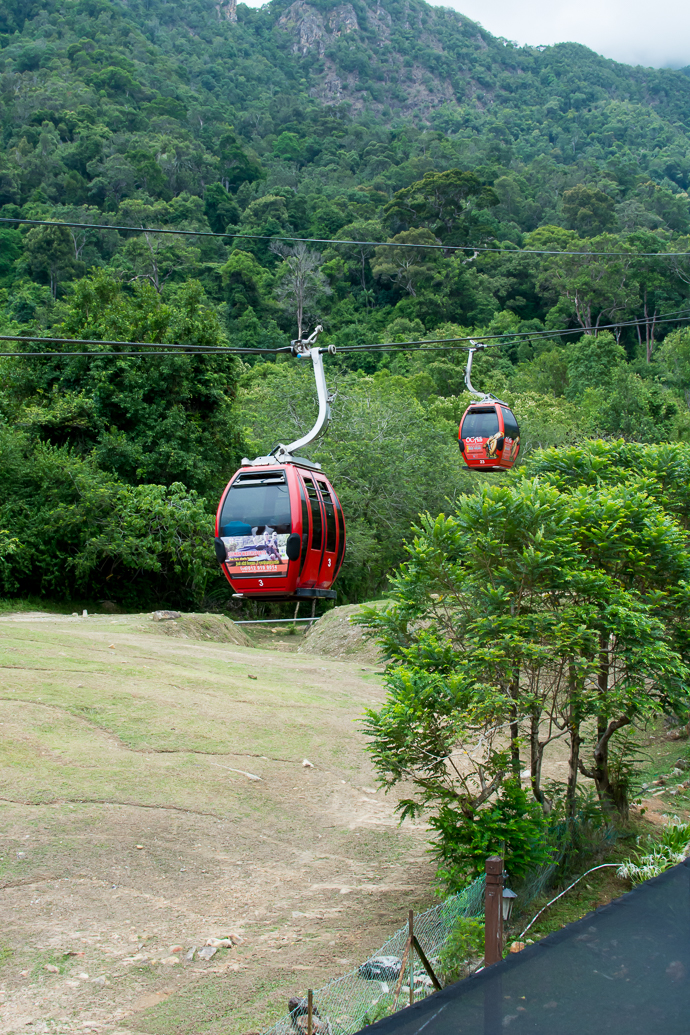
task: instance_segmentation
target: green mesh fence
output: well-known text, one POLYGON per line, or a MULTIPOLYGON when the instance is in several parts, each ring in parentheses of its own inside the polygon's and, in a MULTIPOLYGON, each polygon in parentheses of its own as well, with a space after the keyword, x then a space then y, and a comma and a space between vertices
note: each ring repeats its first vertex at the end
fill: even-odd
MULTIPOLYGON (((399 969, 393 961, 402 961, 409 930, 407 925, 398 930, 381 948, 359 967, 313 991, 313 1035, 351 1035, 367 1024, 409 1004, 409 981, 412 976, 415 1002, 432 993, 434 989, 416 953, 413 968, 406 967, 397 1004, 395 998, 399 969), (390 957, 390 964, 376 962, 390 957)), ((483 916, 485 879, 483 875, 466 889, 434 907, 414 917, 414 934, 433 968, 458 918, 483 916)), ((307 1029, 306 996, 294 1008, 262 1035, 304 1035, 307 1029)))

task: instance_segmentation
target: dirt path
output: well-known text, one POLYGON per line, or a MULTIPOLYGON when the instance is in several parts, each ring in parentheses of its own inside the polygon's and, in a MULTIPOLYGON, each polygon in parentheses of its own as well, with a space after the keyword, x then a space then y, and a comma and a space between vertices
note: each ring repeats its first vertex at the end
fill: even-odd
POLYGON ((208 640, 214 633, 197 626, 156 629, 129 617, 48 620, 27 616, 0 619, 0 723, 2 759, 0 782, 0 1033, 97 1031, 154 1035, 258 1032, 284 1010, 289 996, 321 984, 361 961, 403 922, 407 909, 429 903, 432 872, 421 827, 398 827, 392 812, 394 802, 375 793, 372 772, 356 722, 364 707, 382 700, 380 680, 373 665, 208 640), (235 949, 219 949, 210 961, 184 959, 190 948, 233 933, 244 939, 235 949))

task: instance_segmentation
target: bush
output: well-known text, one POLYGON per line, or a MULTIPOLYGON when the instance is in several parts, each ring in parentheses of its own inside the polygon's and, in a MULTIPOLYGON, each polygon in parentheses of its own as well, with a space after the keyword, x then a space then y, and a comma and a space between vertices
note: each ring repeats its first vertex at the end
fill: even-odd
POLYGON ((388 1016, 393 1012, 394 1000, 392 995, 384 993, 369 1009, 361 1019, 361 1027, 367 1027, 388 1016))
POLYGON ((437 815, 430 817, 429 824, 438 833, 438 840, 433 850, 440 863, 439 876, 450 890, 458 890, 466 885, 471 878, 484 872, 486 857, 493 855, 502 855, 511 878, 516 881, 523 879, 528 872, 551 861, 551 850, 548 835, 548 824, 538 803, 530 799, 517 779, 508 779, 503 785, 499 794, 491 803, 476 809, 472 817, 447 805, 442 806, 437 815))
POLYGON ((103 595, 126 606, 143 608, 162 602, 184 606, 198 605, 211 585, 224 582, 212 553, 213 515, 203 498, 181 484, 130 486, 99 470, 91 460, 76 456, 68 447, 58 448, 40 442, 33 447, 26 436, 6 430, 0 436, 0 593, 26 596, 47 594, 64 600, 103 595))
POLYGON ((473 960, 482 958, 484 950, 484 921, 474 918, 460 917, 451 931, 438 960, 438 976, 444 986, 466 976, 473 960))

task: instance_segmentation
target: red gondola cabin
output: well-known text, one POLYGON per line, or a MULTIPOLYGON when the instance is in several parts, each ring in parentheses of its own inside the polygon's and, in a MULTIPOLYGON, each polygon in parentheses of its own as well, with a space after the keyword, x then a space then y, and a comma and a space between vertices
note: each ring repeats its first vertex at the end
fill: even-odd
POLYGON ((510 469, 516 462, 520 447, 520 433, 516 419, 509 407, 499 400, 484 399, 470 405, 463 416, 459 430, 459 447, 467 466, 472 470, 493 471, 510 469))
POLYGON ((345 525, 341 506, 331 484, 320 470, 293 461, 280 464, 242 467, 233 477, 222 496, 217 512, 215 548, 217 557, 237 596, 272 599, 336 598, 336 592, 331 588, 342 564, 345 548, 345 525))

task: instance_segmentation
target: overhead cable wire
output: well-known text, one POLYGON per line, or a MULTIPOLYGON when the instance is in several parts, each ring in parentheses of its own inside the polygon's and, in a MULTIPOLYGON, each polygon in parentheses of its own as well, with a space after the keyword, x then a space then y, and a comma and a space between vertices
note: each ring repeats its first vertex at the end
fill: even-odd
MULTIPOLYGON (((444 339, 426 339, 396 343, 338 346, 337 353, 360 351, 392 351, 416 346, 425 350, 427 345, 434 346, 428 351, 452 351, 456 349, 467 350, 470 346, 465 345, 459 346, 451 344, 446 347, 441 346, 442 342, 454 342, 479 340, 482 344, 480 347, 499 347, 504 344, 509 344, 511 340, 516 338, 553 337, 562 335, 587 334, 586 330, 580 327, 537 331, 518 331, 492 335, 477 333, 469 336, 444 339), (501 339, 490 345, 482 345, 488 339, 501 339)), ((667 314, 664 314, 653 321, 655 326, 665 323, 690 320, 690 307, 667 314)), ((644 326, 645 320, 631 320, 615 323, 598 325, 596 332, 632 326, 644 326)))
POLYGON ((142 356, 189 355, 201 355, 218 354, 214 352, 195 350, 182 353, 178 352, 174 353, 143 351, 139 352, 93 351, 61 352, 20 352, 0 351, 0 357, 6 357, 10 358, 17 357, 53 358, 72 357, 113 357, 126 356, 135 357, 142 356))
POLYGON ((45 335, 23 336, 0 335, 0 341, 15 341, 20 343, 43 342, 54 344, 79 344, 90 345, 123 346, 130 348, 144 348, 157 350, 150 352, 107 352, 103 350, 70 352, 33 352, 29 353, 7 352, 0 352, 0 355, 11 356, 18 355, 50 355, 54 356, 69 355, 163 355, 159 350, 173 350, 178 354, 251 354, 264 355, 268 353, 274 354, 292 351, 290 346, 272 349, 226 346, 198 345, 186 345, 178 343, 161 342, 161 343, 53 337, 45 335))
MULTIPOLYGON (((0 357, 31 357, 52 358, 89 356, 93 357, 146 356, 158 356, 156 357, 187 355, 212 355, 229 356, 245 354, 242 350, 217 348, 200 348, 174 352, 156 351, 72 351, 68 352, 50 351, 30 351, 24 352, 0 351, 0 357)), ((245 350, 265 354, 275 350, 245 350)))
POLYGON ((163 234, 183 236, 225 238, 274 242, 278 243, 287 241, 306 244, 341 245, 362 245, 385 248, 399 248, 453 252, 474 252, 525 255, 575 255, 609 257, 613 256, 669 258, 674 257, 690 257, 690 250, 673 252, 601 251, 561 249, 538 249, 508 248, 480 245, 427 244, 346 239, 330 239, 303 237, 287 235, 264 235, 164 228, 139 227, 115 224, 93 224, 56 220, 35 220, 19 217, 0 217, 0 223, 7 223, 38 226, 63 226, 68 228, 102 230, 114 230, 120 232, 163 234))
MULTIPOLYGON (((20 342, 43 341, 53 343, 69 343, 80 342, 86 345, 97 345, 138 347, 185 349, 198 346, 187 346, 176 343, 160 343, 94 339, 85 339, 54 337, 46 335, 36 336, 22 336, 0 335, 0 341, 16 341, 20 342)), ((214 346, 202 346, 197 348, 216 348, 214 346)))
MULTIPOLYGON (((163 356, 166 349, 175 350, 166 355, 275 355, 293 352, 291 346, 276 348, 250 348, 202 345, 192 346, 175 343, 161 343, 118 341, 94 339, 62 338, 46 336, 22 336, 0 335, 0 341, 33 342, 45 342, 53 344, 75 344, 118 346, 122 345, 130 349, 138 347, 156 351, 63 351, 0 352, 0 357, 18 357, 139 356, 163 356)), ((417 339, 404 342, 375 343, 339 346, 336 353, 342 354, 358 351, 468 351, 472 345, 454 343, 481 340, 479 348, 497 348, 518 338, 550 337, 585 333, 584 329, 579 327, 538 331, 519 331, 490 335, 478 334, 439 339, 417 339), (484 344, 485 339, 491 340, 493 344, 484 344)), ((690 320, 690 307, 663 315, 654 320, 654 325, 673 323, 690 320)), ((596 332, 632 326, 641 326, 645 321, 631 320, 599 326, 596 332)))

